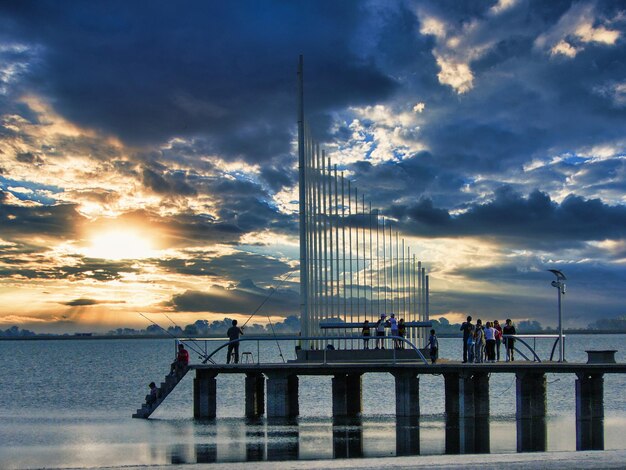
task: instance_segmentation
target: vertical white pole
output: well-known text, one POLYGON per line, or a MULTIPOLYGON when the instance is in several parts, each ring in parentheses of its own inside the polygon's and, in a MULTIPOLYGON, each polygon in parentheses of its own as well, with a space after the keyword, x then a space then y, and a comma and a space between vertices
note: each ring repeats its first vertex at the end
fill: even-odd
POLYGON ((368 303, 367 294, 367 283, 366 274, 367 270, 366 257, 366 241, 365 210, 365 203, 364 194, 362 194, 362 222, 363 226, 362 230, 363 254, 363 275, 364 311, 364 315, 363 320, 367 319, 367 301, 368 303))
MULTIPOLYGON (((318 302, 315 321, 316 327, 315 331, 317 336, 319 336, 319 322, 323 315, 324 302, 323 281, 323 266, 322 262, 323 250, 323 215, 321 211, 322 207, 322 184, 323 180, 321 154, 319 146, 317 144, 315 148, 317 165, 317 176, 316 180, 317 192, 317 206, 316 208, 318 221, 317 226, 318 252, 317 260, 318 272, 318 302)), ((316 348, 319 348, 320 341, 315 339, 316 348)))
POLYGON ((387 283, 387 261, 386 242, 385 223, 385 219, 383 216, 382 223, 382 230, 383 252, 383 279, 384 289, 383 296, 384 304, 383 313, 387 316, 387 292, 388 288, 387 283))
POLYGON ((376 217, 376 260, 377 282, 377 316, 380 317, 381 309, 381 298, 380 300, 381 287, 380 266, 380 262, 381 254, 380 256, 379 233, 379 212, 377 208, 376 217))
MULTIPOLYGON (((333 246, 333 218, 332 195, 332 180, 331 182, 332 175, 330 161, 330 157, 328 157, 327 164, 327 176, 328 190, 327 195, 328 199, 327 206, 328 210, 329 236, 328 254, 329 264, 328 266, 329 270, 329 279, 330 283, 329 290, 330 291, 329 300, 330 317, 335 318, 334 303, 333 301, 334 297, 334 279, 333 246)), ((334 333, 338 332, 335 329, 334 333)))
POLYGON ((300 240, 300 313, 301 323, 304 327, 303 335, 308 335, 308 308, 307 301, 308 297, 307 286, 308 282, 307 277, 306 230, 305 180, 305 150, 304 133, 303 70, 303 56, 299 55, 298 74, 298 144, 299 190, 299 218, 300 240))
POLYGON ((342 232, 342 260, 343 296, 343 309, 345 321, 348 321, 347 297, 346 284, 346 255, 345 218, 345 181, 343 171, 341 173, 341 205, 342 211, 341 216, 342 222, 341 226, 342 232))
POLYGON ((356 300, 357 320, 360 324, 360 271, 359 266, 360 262, 359 255, 359 219, 358 206, 359 208, 358 199, 358 190, 359 189, 355 188, 355 204, 356 242, 356 294, 357 298, 356 300))
POLYGON ((352 242, 352 205, 351 201, 352 197, 351 186, 351 182, 352 181, 348 180, 348 217, 349 239, 349 256, 350 274, 349 278, 350 282, 350 318, 352 323, 354 320, 353 290, 354 281, 353 276, 352 242))
MULTIPOLYGON (((417 292, 418 296, 418 313, 419 321, 423 321, 423 305, 422 286, 421 265, 421 261, 418 261, 417 276, 418 284, 418 288, 417 292)), ((422 328, 420 328, 420 337, 419 335, 420 343, 420 347, 422 347, 421 342, 424 336, 424 332, 422 328)))
MULTIPOLYGON (((338 183, 337 166, 335 163, 334 168, 334 196, 335 194, 334 202, 335 210, 334 208, 335 218, 335 241, 336 281, 336 310, 339 317, 345 322, 346 320, 346 315, 345 310, 341 313, 340 302, 340 271, 339 248, 339 216, 338 193, 338 183)), ((344 340, 344 344, 347 349, 347 340, 344 340)), ((346 330, 344 330, 344 337, 346 334, 346 330)))
POLYGON ((370 316, 373 317, 374 311, 374 260, 372 256, 372 212, 372 201, 369 202, 370 208, 370 214, 369 212, 370 220, 370 231, 369 229, 370 237, 370 265, 369 269, 370 279, 370 316))
POLYGON ((406 308, 407 304, 406 299, 406 293, 405 260, 405 241, 406 240, 402 239, 402 304, 403 316, 406 316, 406 308))

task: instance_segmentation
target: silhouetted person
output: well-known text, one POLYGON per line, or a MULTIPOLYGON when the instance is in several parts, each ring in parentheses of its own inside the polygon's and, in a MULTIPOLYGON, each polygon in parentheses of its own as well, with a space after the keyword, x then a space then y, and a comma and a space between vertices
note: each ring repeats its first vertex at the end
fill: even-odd
POLYGON ((237 326, 237 320, 232 320, 232 325, 227 331, 227 336, 231 342, 228 346, 227 360, 227 364, 230 363, 231 356, 234 352, 234 362, 236 365, 239 361, 239 341, 240 335, 243 335, 243 329, 238 327, 237 326), (237 341, 233 343, 232 341, 237 341))
POLYGON ((469 336, 473 333, 473 326, 471 322, 472 318, 471 316, 467 316, 467 321, 462 324, 460 330, 463 331, 463 363, 466 363, 468 360, 468 340, 469 336))
POLYGON ((369 321, 365 320, 363 324, 362 330, 362 334, 364 343, 364 349, 369 349, 369 339, 371 334, 370 329, 369 321))
POLYGON ((155 383, 151 382, 149 385, 150 391, 146 399, 147 404, 152 406, 157 400, 158 396, 158 388, 157 388, 155 383))
MULTIPOLYGON (((507 362, 510 361, 514 361, 514 352, 515 338, 511 337, 505 337, 504 341, 506 348, 506 358, 507 362)), ((516 335, 516 329, 512 323, 511 319, 507 319, 503 328, 503 335, 516 335)))
POLYGON ((430 336, 428 340, 428 344, 431 361, 431 363, 435 364, 438 354, 438 340, 434 329, 430 329, 430 336))
POLYGON ((171 373, 175 373, 179 377, 187 370, 189 362, 189 352, 185 349, 183 344, 178 344, 178 351, 176 360, 171 364, 171 373))

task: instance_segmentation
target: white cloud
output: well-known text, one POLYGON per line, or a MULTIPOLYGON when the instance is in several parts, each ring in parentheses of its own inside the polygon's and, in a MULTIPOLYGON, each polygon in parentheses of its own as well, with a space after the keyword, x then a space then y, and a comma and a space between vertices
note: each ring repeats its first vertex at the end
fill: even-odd
POLYGON ((517 0, 498 0, 498 2, 490 8, 489 12, 493 15, 497 15, 503 12, 512 8, 520 2, 517 0))
POLYGON ((448 85, 455 89, 460 95, 469 91, 473 88, 473 81, 474 77, 470 68, 469 64, 460 62, 441 57, 437 57, 437 63, 440 67, 440 71, 437 75, 440 83, 448 85))
POLYGON ((608 29, 605 25, 611 24, 611 20, 604 20, 596 17, 594 3, 580 3, 573 5, 559 20, 556 25, 536 38, 535 43, 536 48, 549 51, 552 56, 559 54, 571 58, 584 49, 584 44, 596 43, 610 46, 615 44, 621 35, 620 31, 608 29), (605 23, 593 26, 600 22, 605 23))
POLYGON ((550 50, 551 55, 555 55, 559 54, 564 55, 571 58, 575 57, 578 52, 578 49, 574 47, 564 40, 562 40, 550 50))
POLYGON ((413 108, 413 111, 417 113, 422 113, 424 110, 426 106, 425 103, 421 102, 418 103, 417 102, 413 108))

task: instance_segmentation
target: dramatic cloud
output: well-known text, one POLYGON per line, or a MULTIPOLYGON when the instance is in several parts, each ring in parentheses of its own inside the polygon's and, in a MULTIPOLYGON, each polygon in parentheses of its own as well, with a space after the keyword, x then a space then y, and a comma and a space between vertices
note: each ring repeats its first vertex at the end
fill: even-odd
MULTIPOLYGON (((465 312, 509 310, 511 315, 551 321, 549 293, 536 290, 548 268, 567 270, 576 321, 624 314, 622 306, 611 300, 623 285, 626 238, 626 7, 615 1, 414 1, 344 0, 186 2, 185 9, 171 2, 75 2, 70 8, 53 1, 0 3, 0 304, 0 323, 22 318, 25 327, 108 329, 121 326, 139 326, 136 312, 176 311, 182 322, 192 324, 201 311, 211 322, 253 311, 271 286, 293 273, 266 306, 268 313, 284 316, 298 313, 297 61, 303 53, 306 126, 342 174, 412 245, 431 273, 432 315, 459 315, 465 312), (582 279, 604 279, 600 285, 582 279)), ((350 226, 364 225, 352 216, 350 226)))

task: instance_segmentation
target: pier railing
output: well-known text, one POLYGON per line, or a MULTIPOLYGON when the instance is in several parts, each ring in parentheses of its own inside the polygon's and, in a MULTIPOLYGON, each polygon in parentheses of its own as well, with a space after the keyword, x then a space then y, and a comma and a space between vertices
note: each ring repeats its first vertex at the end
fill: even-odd
MULTIPOLYGON (((375 341, 377 337, 348 335, 346 336, 282 336, 278 338, 263 336, 253 336, 243 337, 236 340, 226 342, 215 348, 212 352, 208 353, 208 340, 194 340, 194 347, 198 350, 198 343, 205 343, 203 347, 205 357, 201 357, 203 364, 209 363, 215 363, 214 358, 218 352, 228 347, 229 345, 239 343, 256 343, 256 363, 261 365, 261 342, 294 341, 297 346, 311 341, 346 340, 366 340, 375 341)), ((415 352, 415 358, 427 365, 428 362, 418 347, 405 337, 386 335, 384 339, 395 341, 409 346, 403 350, 411 350, 415 352)), ((334 350, 323 347, 322 364, 327 364, 327 353, 334 350)), ((399 360, 396 353, 398 350, 394 348, 389 351, 393 351, 391 360, 394 365, 399 360)), ((282 359, 282 362, 286 362, 279 344, 279 355, 282 359)), ((185 343, 185 339, 180 341, 185 343)), ((272 363, 265 361, 263 363, 272 363)))
MULTIPOLYGON (((537 339, 541 340, 548 339, 555 339, 550 354, 549 361, 553 361, 554 353, 559 341, 559 334, 543 334, 533 335, 529 334, 521 335, 503 335, 503 339, 512 338, 526 347, 528 351, 524 350, 533 357, 532 361, 536 362, 542 362, 536 351, 537 345, 537 339), (532 346, 525 340, 531 340, 532 339, 533 344, 532 346)), ((531 360, 523 351, 516 347, 514 348, 526 361, 531 361, 531 360)), ((562 339, 565 340, 565 334, 562 339)))

